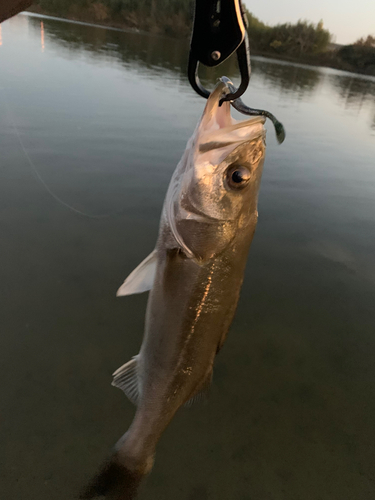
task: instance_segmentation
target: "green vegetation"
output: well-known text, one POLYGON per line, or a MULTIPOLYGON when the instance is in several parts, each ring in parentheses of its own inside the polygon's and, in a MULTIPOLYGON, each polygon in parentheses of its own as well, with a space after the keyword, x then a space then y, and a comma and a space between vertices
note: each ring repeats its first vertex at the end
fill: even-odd
POLYGON ((348 67, 344 69, 353 70, 366 74, 375 75, 375 37, 370 35, 366 39, 362 38, 360 39, 352 45, 345 46, 338 50, 338 56, 348 67))
POLYGON ((251 46, 259 51, 271 53, 275 55, 284 55, 296 58, 300 58, 306 55, 312 55, 321 53, 326 51, 332 37, 328 30, 324 29, 322 20, 317 25, 304 21, 299 20, 296 24, 287 23, 274 26, 269 26, 264 24, 251 14, 247 13, 249 24, 248 30, 251 46))
POLYGON ((125 27, 178 37, 186 37, 190 32, 194 8, 194 0, 78 0, 35 0, 33 11, 70 18, 71 19, 108 25, 116 27, 125 27))
MULTIPOLYGON (((375 75, 375 37, 371 36, 359 40, 352 45, 338 47, 332 44, 332 35, 323 25, 323 20, 316 24, 301 20, 294 24, 288 23, 270 26, 262 22, 252 14, 247 12, 249 38, 252 53, 311 64, 329 66, 341 69, 375 75)), ((194 0, 36 0, 32 11, 79 20, 123 28, 132 28, 170 36, 187 38, 190 34, 194 8, 194 0)))

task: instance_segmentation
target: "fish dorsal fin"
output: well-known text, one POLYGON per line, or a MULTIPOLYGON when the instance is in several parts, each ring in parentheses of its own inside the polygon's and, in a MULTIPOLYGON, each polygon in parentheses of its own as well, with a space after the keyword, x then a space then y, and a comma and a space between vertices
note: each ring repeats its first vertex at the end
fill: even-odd
POLYGON ((196 403, 200 403, 204 401, 208 398, 210 391, 212 380, 213 375, 213 371, 211 370, 208 374, 204 381, 200 386, 198 390, 184 405, 186 407, 190 407, 196 403))
POLYGON ((138 265, 126 279, 117 292, 116 296, 123 296, 140 293, 151 290, 153 286, 155 276, 157 260, 157 251, 155 250, 138 265))
POLYGON ((140 392, 140 387, 138 373, 138 356, 134 356, 131 360, 126 363, 116 370, 113 374, 113 378, 112 385, 122 390, 131 402, 136 405, 138 404, 140 392))

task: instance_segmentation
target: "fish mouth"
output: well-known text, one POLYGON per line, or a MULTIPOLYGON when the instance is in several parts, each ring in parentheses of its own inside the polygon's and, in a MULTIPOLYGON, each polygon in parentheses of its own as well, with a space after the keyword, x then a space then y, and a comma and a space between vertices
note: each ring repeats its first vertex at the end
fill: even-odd
POLYGON ((225 82, 220 81, 212 92, 209 97, 200 123, 198 129, 198 137, 197 144, 199 153, 206 153, 210 151, 225 148, 234 147, 244 142, 250 141, 266 134, 263 125, 266 119, 264 116, 258 116, 245 120, 238 121, 231 116, 230 102, 225 101, 220 105, 220 99, 231 91, 225 82))

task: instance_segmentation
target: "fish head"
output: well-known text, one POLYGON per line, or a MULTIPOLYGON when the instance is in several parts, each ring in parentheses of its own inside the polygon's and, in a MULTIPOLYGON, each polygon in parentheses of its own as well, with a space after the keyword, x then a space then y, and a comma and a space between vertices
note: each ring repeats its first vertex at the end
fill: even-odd
POLYGON ((221 253, 233 240, 239 231, 245 231, 251 223, 255 228, 257 212, 257 201, 265 152, 265 131, 264 126, 265 118, 259 116, 243 121, 234 120, 230 115, 230 102, 224 102, 219 106, 220 100, 228 89, 224 82, 220 82, 209 97, 203 114, 193 136, 188 143, 185 153, 174 174, 167 195, 165 208, 169 225, 175 238, 187 256, 201 262, 212 258, 221 253))

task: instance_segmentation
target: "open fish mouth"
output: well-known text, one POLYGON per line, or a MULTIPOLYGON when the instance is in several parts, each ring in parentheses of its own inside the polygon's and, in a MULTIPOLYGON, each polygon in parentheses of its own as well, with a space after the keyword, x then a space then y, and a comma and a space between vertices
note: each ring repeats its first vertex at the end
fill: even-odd
POLYGON ((226 101, 220 105, 221 98, 231 91, 226 82, 220 81, 216 86, 208 99, 200 122, 196 130, 195 143, 192 150, 195 175, 198 177, 205 171, 200 166, 218 165, 237 147, 246 142, 250 142, 259 138, 265 139, 266 132, 264 126, 266 118, 263 116, 256 116, 243 120, 237 120, 231 116, 231 103, 226 101))
POLYGON ((230 103, 225 101, 220 107, 220 101, 223 96, 229 92, 229 88, 225 82, 219 82, 209 97, 200 123, 197 132, 197 152, 202 154, 224 149, 224 151, 219 152, 219 156, 211 159, 218 164, 221 156, 225 157, 231 149, 242 143, 255 139, 261 136, 265 136, 264 124, 266 119, 264 116, 256 116, 246 120, 238 121, 231 116, 231 112, 230 103))

